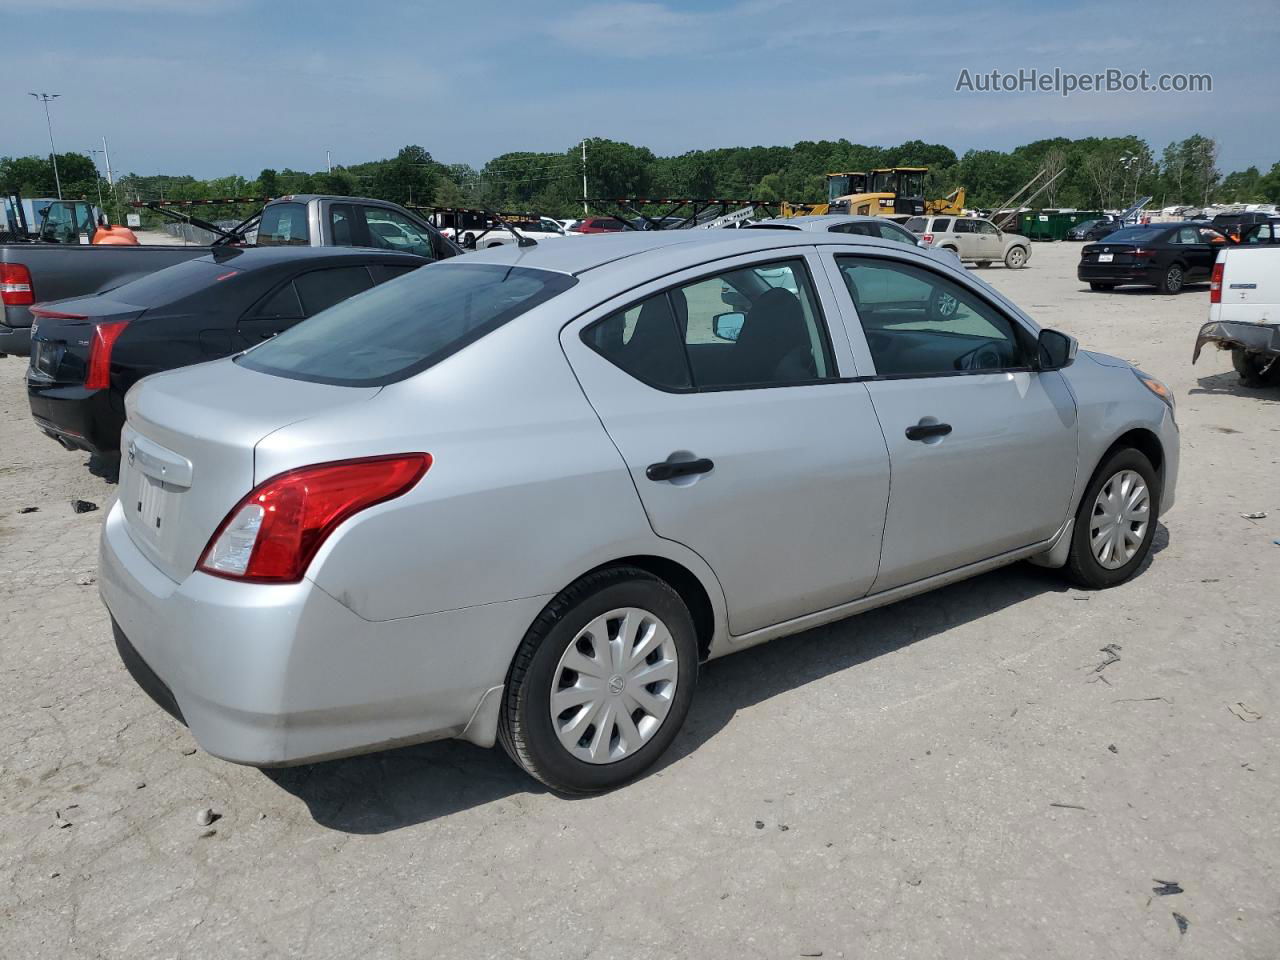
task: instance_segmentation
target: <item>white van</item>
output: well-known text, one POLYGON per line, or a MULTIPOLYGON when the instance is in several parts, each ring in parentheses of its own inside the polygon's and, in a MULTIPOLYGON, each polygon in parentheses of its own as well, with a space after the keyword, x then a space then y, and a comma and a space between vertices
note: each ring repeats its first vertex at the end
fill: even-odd
POLYGON ((1220 349, 1229 349, 1232 353, 1233 364, 1246 386, 1280 386, 1280 245, 1242 245, 1225 247, 1218 254, 1211 277, 1209 321, 1202 326, 1197 338, 1193 358, 1194 364, 1204 344, 1212 342, 1220 349))

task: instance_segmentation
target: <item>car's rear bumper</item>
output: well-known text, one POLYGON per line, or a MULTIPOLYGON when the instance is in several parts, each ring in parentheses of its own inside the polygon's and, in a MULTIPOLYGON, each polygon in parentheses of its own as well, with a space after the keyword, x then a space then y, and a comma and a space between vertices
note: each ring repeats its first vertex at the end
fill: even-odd
POLYGON ((29 404, 33 418, 40 430, 66 447, 83 450, 95 454, 111 454, 117 452, 125 417, 120 400, 112 396, 109 390, 92 390, 83 386, 51 383, 28 375, 27 382, 29 404))
POLYGON ((133 545, 120 502, 115 504, 103 525, 98 582, 127 666, 153 698, 185 721, 204 750, 227 760, 258 766, 298 763, 456 735, 490 746, 496 732, 498 697, 509 657, 493 657, 494 644, 512 651, 548 598, 536 597, 386 621, 366 621, 310 581, 282 585, 244 584, 195 572, 176 584, 133 545))
POLYGON ((1131 283, 1157 285, 1159 281, 1158 273, 1153 268, 1130 265, 1117 265, 1080 264, 1077 270, 1077 278, 1082 282, 1131 283))
POLYGON ((1230 321, 1212 321, 1202 326, 1197 337, 1193 354, 1193 364, 1197 361, 1204 344, 1213 342, 1224 348, 1242 348, 1248 351, 1270 355, 1280 355, 1280 324, 1260 324, 1230 321))

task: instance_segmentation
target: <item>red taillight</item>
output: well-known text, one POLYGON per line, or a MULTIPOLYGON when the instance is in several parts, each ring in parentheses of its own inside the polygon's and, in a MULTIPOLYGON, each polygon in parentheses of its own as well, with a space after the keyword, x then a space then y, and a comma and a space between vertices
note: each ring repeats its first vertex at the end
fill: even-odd
POLYGON ((926 245, 932 245, 934 240, 934 235, 931 233, 926 233, 921 237, 926 245))
POLYGON ((95 324, 94 331, 91 341, 87 366, 87 372, 84 386, 89 389, 107 389, 110 385, 110 364, 113 347, 120 336, 128 325, 129 321, 108 321, 95 324))
POLYGON ((1132 256, 1136 258, 1149 258, 1155 255, 1156 251, 1139 247, 1134 249, 1132 252, 1132 256))
POLYGON ((1222 297, 1222 284, 1224 272, 1224 263, 1220 262, 1216 262, 1212 270, 1210 288, 1210 303, 1221 303, 1222 297))
POLYGON ((287 583, 301 580, 312 559, 328 536, 344 521, 360 511, 407 493, 425 474, 433 462, 430 453, 414 453, 325 463, 296 469, 272 477, 251 491, 226 517, 209 542, 196 569, 229 579, 268 583, 287 583))
POLYGON ((26 306, 35 302, 30 272, 24 264, 0 264, 0 301, 7 306, 26 306))

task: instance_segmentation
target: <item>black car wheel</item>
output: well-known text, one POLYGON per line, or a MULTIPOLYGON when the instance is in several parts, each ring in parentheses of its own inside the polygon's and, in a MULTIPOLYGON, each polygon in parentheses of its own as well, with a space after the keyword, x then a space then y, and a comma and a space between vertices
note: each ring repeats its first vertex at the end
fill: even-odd
POLYGON ((1160 292, 1171 294, 1179 293, 1184 286, 1185 276, 1182 266, 1176 263, 1169 266, 1161 278, 1159 285, 1160 292))
POLYGON ((688 711, 698 674, 698 648, 693 620, 682 598, 666 583, 641 569, 619 566, 583 576, 549 603, 525 635, 509 670, 498 734, 507 753, 527 772, 558 792, 570 795, 596 794, 630 781, 652 766, 676 737, 688 711))
POLYGON ((1240 378, 1242 385, 1250 387, 1263 387, 1280 385, 1280 358, 1251 353, 1236 347, 1231 352, 1233 365, 1240 378))
POLYGON ((1110 291, 1115 288, 1116 284, 1091 281, 1089 285, 1091 290, 1096 291, 1110 291))

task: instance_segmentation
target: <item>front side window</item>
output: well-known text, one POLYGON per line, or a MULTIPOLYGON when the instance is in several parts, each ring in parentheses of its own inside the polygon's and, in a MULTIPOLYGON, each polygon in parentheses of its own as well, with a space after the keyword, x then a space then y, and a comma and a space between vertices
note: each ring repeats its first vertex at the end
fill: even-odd
POLYGON ((981 220, 973 221, 977 232, 982 234, 991 235, 997 234, 997 228, 990 222, 981 220))
POLYGON ((938 274, 911 264, 872 258, 840 256, 836 259, 871 351, 878 376, 917 376, 1026 368, 1033 344, 1021 327, 969 289, 938 274))
POLYGON ((387 208, 365 206, 364 211, 372 246, 409 253, 428 258, 433 258, 431 239, 429 232, 398 212, 387 208))
POLYGON ((954 233, 968 234, 975 233, 975 222, 971 220, 957 219, 954 228, 954 233))
POLYGON ((576 278, 552 271, 450 260, 408 274, 343 302, 251 350, 235 361, 248 368, 281 377, 347 386, 380 386, 402 380, 421 372, 576 284, 576 278))

